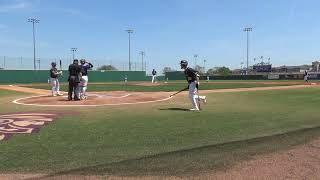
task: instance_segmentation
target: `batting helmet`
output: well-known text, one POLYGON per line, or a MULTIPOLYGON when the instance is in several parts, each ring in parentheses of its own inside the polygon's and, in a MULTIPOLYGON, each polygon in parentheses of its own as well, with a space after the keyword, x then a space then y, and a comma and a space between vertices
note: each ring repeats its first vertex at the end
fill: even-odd
POLYGON ((86 60, 85 59, 81 59, 80 62, 81 64, 85 64, 86 62, 86 60))
POLYGON ((56 67, 56 63, 54 62, 51 63, 52 67, 56 67))
POLYGON ((78 59, 74 59, 73 62, 73 64, 78 64, 79 62, 79 60, 78 59))
POLYGON ((186 68, 188 65, 188 61, 184 60, 181 60, 180 63, 181 69, 186 68))

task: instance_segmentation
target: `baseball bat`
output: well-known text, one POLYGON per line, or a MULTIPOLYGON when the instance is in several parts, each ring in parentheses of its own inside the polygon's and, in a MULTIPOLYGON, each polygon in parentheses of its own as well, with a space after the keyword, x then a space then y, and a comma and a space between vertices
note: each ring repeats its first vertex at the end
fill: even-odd
POLYGON ((61 77, 63 75, 62 72, 62 60, 60 58, 59 65, 60 65, 61 77))
POLYGON ((169 96, 172 97, 188 89, 190 87, 187 87, 183 89, 169 96))
POLYGON ((197 86, 197 91, 198 99, 197 97, 198 101, 198 105, 200 112, 202 110, 201 105, 201 100, 199 96, 200 96, 199 93, 199 86, 197 86))

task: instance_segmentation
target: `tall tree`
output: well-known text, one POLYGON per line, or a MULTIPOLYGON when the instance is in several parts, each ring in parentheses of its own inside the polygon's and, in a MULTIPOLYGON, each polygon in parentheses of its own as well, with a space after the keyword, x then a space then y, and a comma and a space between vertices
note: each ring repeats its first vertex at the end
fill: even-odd
POLYGON ((170 72, 174 71, 172 68, 168 67, 164 67, 163 72, 164 75, 166 72, 170 72))
POLYGON ((224 76, 230 75, 231 74, 231 70, 227 67, 224 66, 222 67, 217 68, 217 74, 224 76))
POLYGON ((208 70, 207 73, 209 75, 214 75, 216 74, 226 76, 231 74, 232 72, 228 67, 222 66, 224 67, 215 67, 208 70))
POLYGON ((118 70, 118 69, 111 65, 104 65, 99 67, 98 66, 97 70, 103 70, 110 71, 114 71, 118 70))

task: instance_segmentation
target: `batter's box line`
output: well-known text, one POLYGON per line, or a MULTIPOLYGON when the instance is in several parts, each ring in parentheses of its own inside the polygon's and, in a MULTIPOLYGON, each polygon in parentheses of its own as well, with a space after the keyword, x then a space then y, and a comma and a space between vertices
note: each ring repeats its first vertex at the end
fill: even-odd
POLYGON ((33 96, 16 99, 17 100, 12 101, 12 103, 20 105, 32 106, 43 107, 94 107, 111 106, 129 105, 143 104, 159 102, 166 101, 172 98, 172 97, 165 98, 157 100, 148 101, 138 102, 126 103, 112 104, 108 104, 84 105, 52 105, 34 104, 28 104, 20 102, 19 101, 28 99, 32 98, 47 97, 47 95, 42 95, 38 96, 33 96))
POLYGON ((89 93, 88 95, 91 96, 89 95, 93 96, 97 96, 99 98, 123 98, 131 96, 133 94, 126 94, 122 96, 118 96, 108 95, 92 94, 89 93))

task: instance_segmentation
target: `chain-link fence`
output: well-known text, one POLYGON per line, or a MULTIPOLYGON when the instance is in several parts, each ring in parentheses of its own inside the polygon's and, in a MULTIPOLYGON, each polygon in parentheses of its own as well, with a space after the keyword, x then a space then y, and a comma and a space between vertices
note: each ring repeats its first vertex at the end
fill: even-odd
MULTIPOLYGON (((72 58, 44 58, 40 57, 35 59, 31 57, 19 57, 3 56, 4 55, 0 56, 0 69, 13 70, 34 70, 32 69, 40 70, 38 69, 43 70, 50 69, 52 61, 57 63, 57 67, 60 68, 60 59, 61 61, 62 69, 67 69, 70 64, 73 62, 72 58)), ((94 59, 86 59, 86 60, 94 65, 94 70, 96 70, 100 67, 106 65, 110 65, 116 69, 117 70, 121 71, 125 71, 129 70, 129 62, 127 61, 122 60, 97 58, 92 58, 94 59)), ((147 67, 148 63, 147 65, 144 61, 142 65, 142 62, 131 61, 131 71, 145 71, 147 67)))

